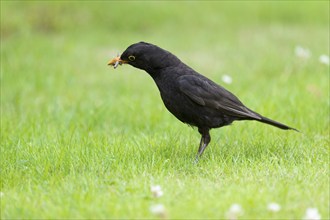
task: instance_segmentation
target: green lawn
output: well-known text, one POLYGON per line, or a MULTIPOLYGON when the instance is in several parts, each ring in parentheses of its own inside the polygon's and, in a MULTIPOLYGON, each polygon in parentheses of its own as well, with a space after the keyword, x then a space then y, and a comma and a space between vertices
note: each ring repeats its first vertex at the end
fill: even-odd
POLYGON ((316 208, 323 219, 330 219, 329 188, 329 66, 318 61, 322 54, 329 56, 329 1, 207 2, 155 2, 113 1, 109 2, 21 1, 1 1, 1 194, 1 219, 108 218, 186 218, 303 219, 308 208, 316 208), (156 44, 172 52, 196 70, 224 86, 238 96, 250 108, 264 115, 296 128, 302 132, 286 131, 255 122, 236 122, 231 126, 211 131, 212 141, 198 164, 193 163, 200 137, 198 132, 175 119, 164 107, 154 82, 146 73, 128 66, 123 66, 115 70, 107 66, 108 60, 124 50, 131 44, 142 40, 156 44), (154 198, 150 190, 153 185, 160 185, 164 194, 159 198, 154 198), (295 55, 296 46, 309 49, 310 56, 305 58, 295 55), (243 210, 236 216, 229 216, 228 211, 233 204, 239 204, 243 210), (150 211, 155 204, 162 204, 165 210, 161 217, 150 211), (273 201, 282 207, 278 212, 270 212, 266 206, 273 201), (221 81, 224 74, 232 76, 233 82, 228 85, 221 81))

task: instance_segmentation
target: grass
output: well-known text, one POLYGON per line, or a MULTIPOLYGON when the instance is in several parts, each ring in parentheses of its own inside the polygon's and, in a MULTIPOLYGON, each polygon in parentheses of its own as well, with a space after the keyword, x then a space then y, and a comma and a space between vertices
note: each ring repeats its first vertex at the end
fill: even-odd
POLYGON ((226 214, 232 204, 240 204, 244 211, 239 217, 243 219, 302 219, 308 207, 316 207, 322 218, 329 219, 329 67, 320 63, 317 58, 322 54, 329 54, 329 1, 281 2, 115 2, 37 2, 1 1, 1 219, 72 218, 157 218, 149 209, 153 204, 164 204, 168 218, 227 218, 226 214), (154 43, 171 51, 192 67, 237 94, 246 105, 264 115, 299 129, 301 133, 283 131, 255 122, 237 122, 231 126, 211 131, 212 141, 199 164, 193 164, 200 137, 197 131, 179 122, 164 108, 155 85, 147 74, 126 65, 115 70, 106 66, 107 61, 129 45, 140 40, 154 43), (294 56, 294 49, 298 44, 311 50, 311 58, 305 59, 294 56), (153 198, 149 187, 153 185, 161 185, 164 195, 160 198, 153 198), (266 209, 270 202, 281 204, 281 210, 275 214, 266 209), (220 80, 224 73, 233 77, 233 84, 226 85, 220 80))

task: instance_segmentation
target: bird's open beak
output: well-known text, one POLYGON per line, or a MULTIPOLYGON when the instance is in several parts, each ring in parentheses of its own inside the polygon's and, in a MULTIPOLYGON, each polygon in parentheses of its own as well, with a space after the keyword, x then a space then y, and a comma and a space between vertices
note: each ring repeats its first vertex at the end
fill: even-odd
POLYGON ((120 58, 119 54, 118 56, 114 58, 108 62, 108 65, 111 65, 115 68, 119 67, 117 66, 120 65, 127 63, 128 62, 121 59, 120 58))

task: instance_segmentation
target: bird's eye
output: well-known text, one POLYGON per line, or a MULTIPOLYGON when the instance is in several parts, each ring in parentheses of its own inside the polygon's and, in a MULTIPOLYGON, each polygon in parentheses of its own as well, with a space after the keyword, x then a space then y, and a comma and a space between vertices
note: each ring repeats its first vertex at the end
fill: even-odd
POLYGON ((127 58, 131 61, 134 61, 135 60, 135 56, 131 55, 127 58))

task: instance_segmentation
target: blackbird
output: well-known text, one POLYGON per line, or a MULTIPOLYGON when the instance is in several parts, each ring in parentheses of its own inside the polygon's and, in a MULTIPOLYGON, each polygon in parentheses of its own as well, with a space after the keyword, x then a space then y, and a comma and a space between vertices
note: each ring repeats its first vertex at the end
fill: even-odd
POLYGON ((119 57, 119 55, 107 64, 116 67, 123 64, 128 64, 139 69, 145 70, 154 80, 160 92, 160 95, 167 109, 178 119, 182 122, 198 128, 201 138, 196 160, 201 156, 208 145, 211 139, 209 131, 213 128, 217 128, 229 125, 234 121, 245 120, 253 120, 268 124, 286 130, 297 130, 291 127, 265 117, 255 112, 248 108, 233 94, 211 80, 197 72, 185 64, 173 54, 155 45, 144 42, 141 42, 130 45, 119 57))

